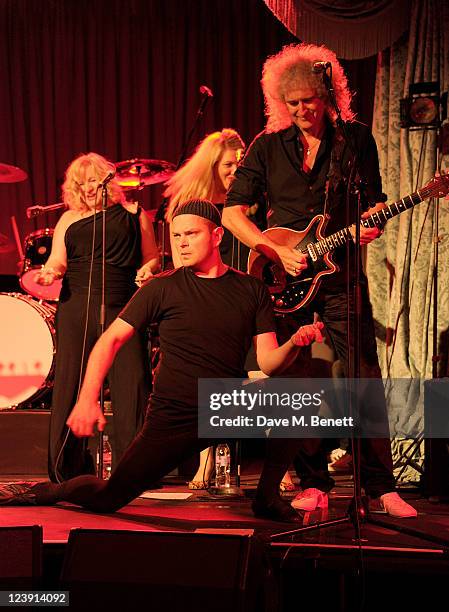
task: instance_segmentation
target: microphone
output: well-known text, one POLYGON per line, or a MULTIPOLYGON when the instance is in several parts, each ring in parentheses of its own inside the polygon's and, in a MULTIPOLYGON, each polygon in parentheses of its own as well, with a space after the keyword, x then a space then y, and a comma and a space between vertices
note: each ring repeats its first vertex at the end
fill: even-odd
POLYGON ((319 74, 326 71, 327 69, 332 67, 332 66, 331 62, 317 61, 318 62, 314 62, 312 68, 312 72, 316 74, 319 74))
POLYGON ((213 93, 211 89, 205 85, 201 85, 199 90, 201 94, 206 96, 209 98, 213 97, 213 93))
POLYGON ((30 219, 39 215, 66 207, 64 203, 57 203, 47 206, 37 205, 26 208, 26 215, 28 219, 30 219))
POLYGON ((110 172, 107 175, 98 185, 99 189, 100 188, 104 187, 108 183, 115 177, 116 171, 115 169, 110 172))

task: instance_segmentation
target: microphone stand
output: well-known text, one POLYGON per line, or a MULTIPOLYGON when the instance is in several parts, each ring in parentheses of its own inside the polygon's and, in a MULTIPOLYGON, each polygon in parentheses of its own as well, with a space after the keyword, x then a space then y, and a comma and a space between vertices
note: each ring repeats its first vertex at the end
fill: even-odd
MULTIPOLYGON (((102 335, 105 330, 105 276, 106 254, 106 221, 107 199, 107 183, 102 183, 102 192, 101 196, 102 204, 102 247, 101 270, 101 294, 100 317, 100 332, 102 335)), ((99 431, 98 448, 98 458, 97 475, 99 478, 103 478, 103 452, 104 448, 103 439, 103 431, 99 431)), ((100 395, 99 399, 101 411, 104 415, 104 386, 102 383, 100 390, 100 395)))
MULTIPOLYGON (((352 196, 356 195, 356 215, 354 249, 353 255, 355 259, 354 269, 353 290, 354 315, 351 322, 351 305, 350 242, 346 245, 347 287, 348 359, 348 380, 354 380, 355 389, 349 389, 349 416, 354 415, 354 407, 358 415, 359 397, 358 381, 360 377, 361 321, 361 294, 360 277, 361 273, 360 240, 360 230, 362 183, 358 170, 358 162, 357 149, 351 134, 341 116, 341 111, 338 105, 332 83, 332 64, 323 71, 323 81, 327 90, 329 99, 337 115, 336 124, 342 134, 351 154, 351 163, 346 192, 346 217, 347 225, 351 224, 351 204, 352 196), (351 327, 353 339, 353 349, 351 354, 351 327)), ((353 456, 353 479, 354 483, 353 496, 344 517, 323 521, 316 524, 272 535, 269 539, 274 540, 280 537, 293 535, 306 531, 311 531, 350 522, 354 525, 355 534, 354 541, 361 546, 363 541, 361 537, 360 524, 367 519, 368 511, 368 501, 361 496, 360 467, 360 437, 353 434, 355 430, 351 429, 351 444, 353 456)))
MULTIPOLYGON (((423 491, 425 496, 433 503, 444 501, 447 496, 447 488, 445 484, 447 464, 447 447, 448 439, 427 437, 424 440, 424 463, 423 491)), ((432 317, 433 328, 432 333, 432 381, 441 378, 440 366, 442 357, 438 345, 438 288, 439 244, 441 240, 439 233, 439 205, 435 203, 434 208, 433 253, 434 259, 432 275, 433 288, 432 295, 433 302, 432 317)), ((437 170, 441 173, 441 153, 440 148, 441 124, 437 128, 436 141, 437 145, 436 150, 437 170)))
MULTIPOLYGON (((175 172, 179 169, 186 159, 192 137, 198 125, 202 118, 208 102, 212 96, 210 90, 202 92, 202 99, 193 123, 182 149, 180 156, 175 167, 175 172)), ((165 256, 166 252, 165 247, 166 238, 165 225, 165 214, 168 202, 168 198, 164 197, 156 213, 155 221, 161 224, 162 231, 161 234, 161 270, 165 271, 165 256)))
MULTIPOLYGON (((354 389, 349 389, 349 413, 351 417, 354 413, 360 415, 359 404, 360 400, 359 389, 361 354, 361 329, 362 305, 361 282, 361 264, 360 223, 362 211, 361 207, 363 188, 363 182, 359 173, 359 163, 357 147, 349 130, 346 123, 342 120, 341 111, 337 103, 332 83, 332 64, 329 69, 330 74, 325 70, 323 74, 323 79, 332 105, 337 115, 336 124, 341 131, 352 156, 352 165, 348 179, 346 195, 346 225, 351 224, 351 202, 355 195, 356 209, 356 215, 354 247, 353 251, 354 273, 352 292, 353 296, 354 314, 351 322, 351 303, 350 242, 347 243, 346 248, 347 273, 346 277, 347 297, 348 361, 348 376, 350 381, 354 381, 354 389), (351 357, 351 326, 353 334, 353 351, 351 357), (355 397, 355 407, 353 402, 355 397)), ((366 520, 369 509, 367 498, 361 496, 361 478, 360 469, 361 447, 360 436, 356 436, 351 428, 351 446, 353 457, 353 479, 354 483, 353 496, 348 509, 348 516, 354 525, 356 542, 361 542, 360 523, 366 520)))

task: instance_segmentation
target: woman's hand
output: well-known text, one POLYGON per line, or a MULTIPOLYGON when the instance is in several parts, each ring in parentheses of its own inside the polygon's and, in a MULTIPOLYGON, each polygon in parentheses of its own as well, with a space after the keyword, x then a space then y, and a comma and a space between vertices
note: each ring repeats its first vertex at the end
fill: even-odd
POLYGON ((135 282, 137 286, 141 287, 143 283, 153 276, 149 263, 145 264, 138 270, 135 278, 135 282))
POLYGON ((43 267, 34 277, 34 282, 38 283, 38 284, 47 286, 53 284, 54 281, 61 278, 62 274, 51 267, 43 267))

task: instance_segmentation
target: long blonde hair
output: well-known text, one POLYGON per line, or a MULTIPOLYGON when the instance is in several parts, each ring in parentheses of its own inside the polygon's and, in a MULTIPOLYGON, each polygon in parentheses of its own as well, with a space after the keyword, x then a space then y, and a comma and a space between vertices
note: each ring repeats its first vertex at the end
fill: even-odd
MULTIPOLYGON (((63 201, 69 209, 82 212, 86 212, 90 209, 81 199, 81 193, 80 184, 84 179, 88 167, 92 168, 98 181, 102 181, 110 172, 115 170, 114 164, 95 152, 90 152, 86 154, 82 154, 70 163, 65 173, 65 179, 62 188, 63 201)), ((124 203, 124 195, 122 189, 114 178, 107 185, 108 203, 124 203)))
POLYGON ((323 46, 304 44, 293 44, 286 46, 277 54, 268 58, 264 65, 261 83, 265 100, 265 111, 267 118, 266 132, 275 132, 287 128, 293 123, 285 103, 285 95, 295 89, 308 88, 315 90, 318 96, 325 102, 327 115, 332 124, 335 124, 336 114, 330 102, 322 75, 312 72, 313 64, 318 61, 331 62, 332 66, 332 82, 337 102, 341 110, 343 120, 351 121, 355 116, 351 108, 352 95, 348 87, 347 79, 335 53, 323 46))
POLYGON ((228 149, 238 151, 244 149, 244 144, 239 134, 234 129, 226 128, 221 131, 214 132, 205 137, 197 147, 193 155, 166 183, 167 187, 163 195, 169 198, 169 203, 166 213, 166 220, 170 223, 174 211, 179 204, 194 199, 201 199, 210 200, 213 196, 215 187, 214 168, 219 161, 223 153, 228 149))

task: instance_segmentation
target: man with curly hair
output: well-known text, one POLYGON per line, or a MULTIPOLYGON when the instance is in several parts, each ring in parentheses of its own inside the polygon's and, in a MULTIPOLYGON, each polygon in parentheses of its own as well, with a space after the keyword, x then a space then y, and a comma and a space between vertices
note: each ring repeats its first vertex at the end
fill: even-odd
MULTIPOLYGON (((275 242, 248 222, 245 212, 252 202, 260 200, 263 193, 268 201, 267 219, 269 227, 280 226, 303 232, 316 214, 328 214, 327 235, 356 221, 356 211, 353 201, 349 224, 346 218, 346 194, 353 157, 342 130, 337 125, 337 116, 329 97, 321 71, 314 69, 316 61, 331 66, 333 87, 337 103, 357 151, 359 172, 364 184, 363 216, 368 216, 385 205, 386 197, 382 190, 376 144, 368 127, 355 121, 346 77, 334 53, 325 47, 307 44, 285 46, 279 53, 267 59, 263 67, 262 87, 265 99, 267 120, 266 129, 254 139, 243 161, 238 168, 228 194, 223 215, 223 224, 240 240, 256 251, 281 264, 289 275, 297 278, 307 267, 307 257, 299 250, 275 242)), ((340 270, 324 278, 319 290, 311 303, 298 314, 294 313, 278 317, 277 329, 280 342, 288 335, 302 317, 312 320, 315 312, 321 317, 345 374, 349 372, 349 351, 347 329, 347 270, 354 281, 354 267, 348 259, 345 246, 335 249, 334 260, 340 270)), ((361 439, 361 483, 369 497, 380 499, 381 506, 391 515, 399 517, 416 516, 416 511, 395 493, 390 443, 388 438, 361 439)), ((325 453, 319 439, 308 439, 295 461, 295 467, 301 480, 302 490, 292 503, 296 509, 309 510, 327 506, 327 494, 334 484, 328 473, 325 453)), ((371 306, 369 302, 366 277, 361 275, 363 348, 360 367, 361 378, 380 378, 371 306)), ((381 230, 360 228, 360 244, 367 244, 379 236, 381 230)), ((304 376, 303 369, 290 370, 290 375, 304 376)), ((370 398, 363 396, 363 408, 369 410, 370 398)), ((380 409, 386 416, 386 409, 382 398, 380 409)))

